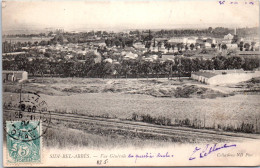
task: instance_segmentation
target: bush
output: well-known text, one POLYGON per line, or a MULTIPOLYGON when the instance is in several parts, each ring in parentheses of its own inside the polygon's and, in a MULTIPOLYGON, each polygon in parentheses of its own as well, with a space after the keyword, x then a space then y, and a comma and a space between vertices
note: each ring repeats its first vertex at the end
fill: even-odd
POLYGON ((110 118, 108 113, 104 113, 106 114, 102 114, 101 117, 104 118, 110 118))
POLYGON ((237 131, 248 133, 253 133, 254 131, 254 124, 248 124, 250 123, 245 124, 244 121, 238 129, 237 127, 237 131))
POLYGON ((137 121, 138 117, 138 114, 134 113, 132 114, 132 118, 130 118, 134 121, 137 121))
POLYGON ((155 119, 148 114, 144 115, 141 115, 142 121, 144 122, 151 123, 155 123, 155 119))
POLYGON ((219 124, 218 124, 217 128, 220 129, 224 130, 225 131, 237 132, 250 133, 254 133, 254 124, 251 124, 242 122, 242 124, 240 126, 236 127, 232 125, 223 126, 219 124))
POLYGON ((161 125, 169 126, 173 124, 171 124, 171 120, 172 119, 161 116, 157 117, 153 117, 148 114, 146 115, 141 115, 141 119, 142 117, 141 121, 148 123, 154 124, 161 125))

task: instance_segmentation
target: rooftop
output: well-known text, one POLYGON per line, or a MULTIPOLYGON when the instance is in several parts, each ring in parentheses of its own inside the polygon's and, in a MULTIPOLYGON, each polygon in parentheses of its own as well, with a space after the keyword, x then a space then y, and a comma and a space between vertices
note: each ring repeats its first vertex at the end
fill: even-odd
POLYGON ((211 70, 199 71, 192 74, 194 74, 200 76, 207 77, 205 78, 210 78, 217 75, 222 74, 238 73, 244 73, 245 71, 241 69, 235 69, 233 70, 211 70))
POLYGON ((15 71, 7 70, 3 70, 2 73, 22 73, 27 71, 15 71))

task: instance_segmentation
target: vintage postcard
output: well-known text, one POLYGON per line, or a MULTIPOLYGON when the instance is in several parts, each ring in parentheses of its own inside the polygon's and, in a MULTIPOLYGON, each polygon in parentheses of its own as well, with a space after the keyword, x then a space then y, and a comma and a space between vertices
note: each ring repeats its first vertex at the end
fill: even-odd
POLYGON ((21 167, 128 166, 260 166, 260 55, 259 32, 259 0, 253 0, 143 0, 139 1, 135 0, 61 0, 57 1, 47 0, 8 0, 2 2, 2 95, 3 135, 3 163, 5 167, 21 167))

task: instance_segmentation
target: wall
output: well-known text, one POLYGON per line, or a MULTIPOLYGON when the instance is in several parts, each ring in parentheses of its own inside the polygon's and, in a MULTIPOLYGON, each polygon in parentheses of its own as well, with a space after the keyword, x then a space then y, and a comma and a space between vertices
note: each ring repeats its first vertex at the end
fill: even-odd
POLYGON ((229 84, 234 84, 245 81, 249 80, 255 77, 260 77, 260 73, 258 72, 254 73, 232 73, 223 75, 221 74, 215 76, 209 79, 208 79, 207 83, 212 85, 229 84))

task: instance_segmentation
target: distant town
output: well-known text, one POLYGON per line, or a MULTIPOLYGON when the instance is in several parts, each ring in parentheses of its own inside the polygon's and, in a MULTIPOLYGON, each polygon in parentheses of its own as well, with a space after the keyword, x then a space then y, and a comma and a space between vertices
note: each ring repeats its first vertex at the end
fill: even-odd
POLYGON ((260 44, 259 46, 258 28, 236 28, 232 29, 221 27, 214 28, 210 27, 206 29, 187 29, 165 30, 136 30, 120 32, 104 31, 72 32, 66 32, 63 28, 55 29, 47 29, 47 32, 36 34, 16 34, 3 36, 2 51, 3 70, 16 71, 24 71, 28 72, 29 76, 62 77, 96 77, 103 78, 112 77, 133 78, 138 77, 162 77, 183 76, 191 76, 191 73, 201 70, 230 70, 234 69, 253 70, 259 67, 260 51, 259 53, 260 44))

